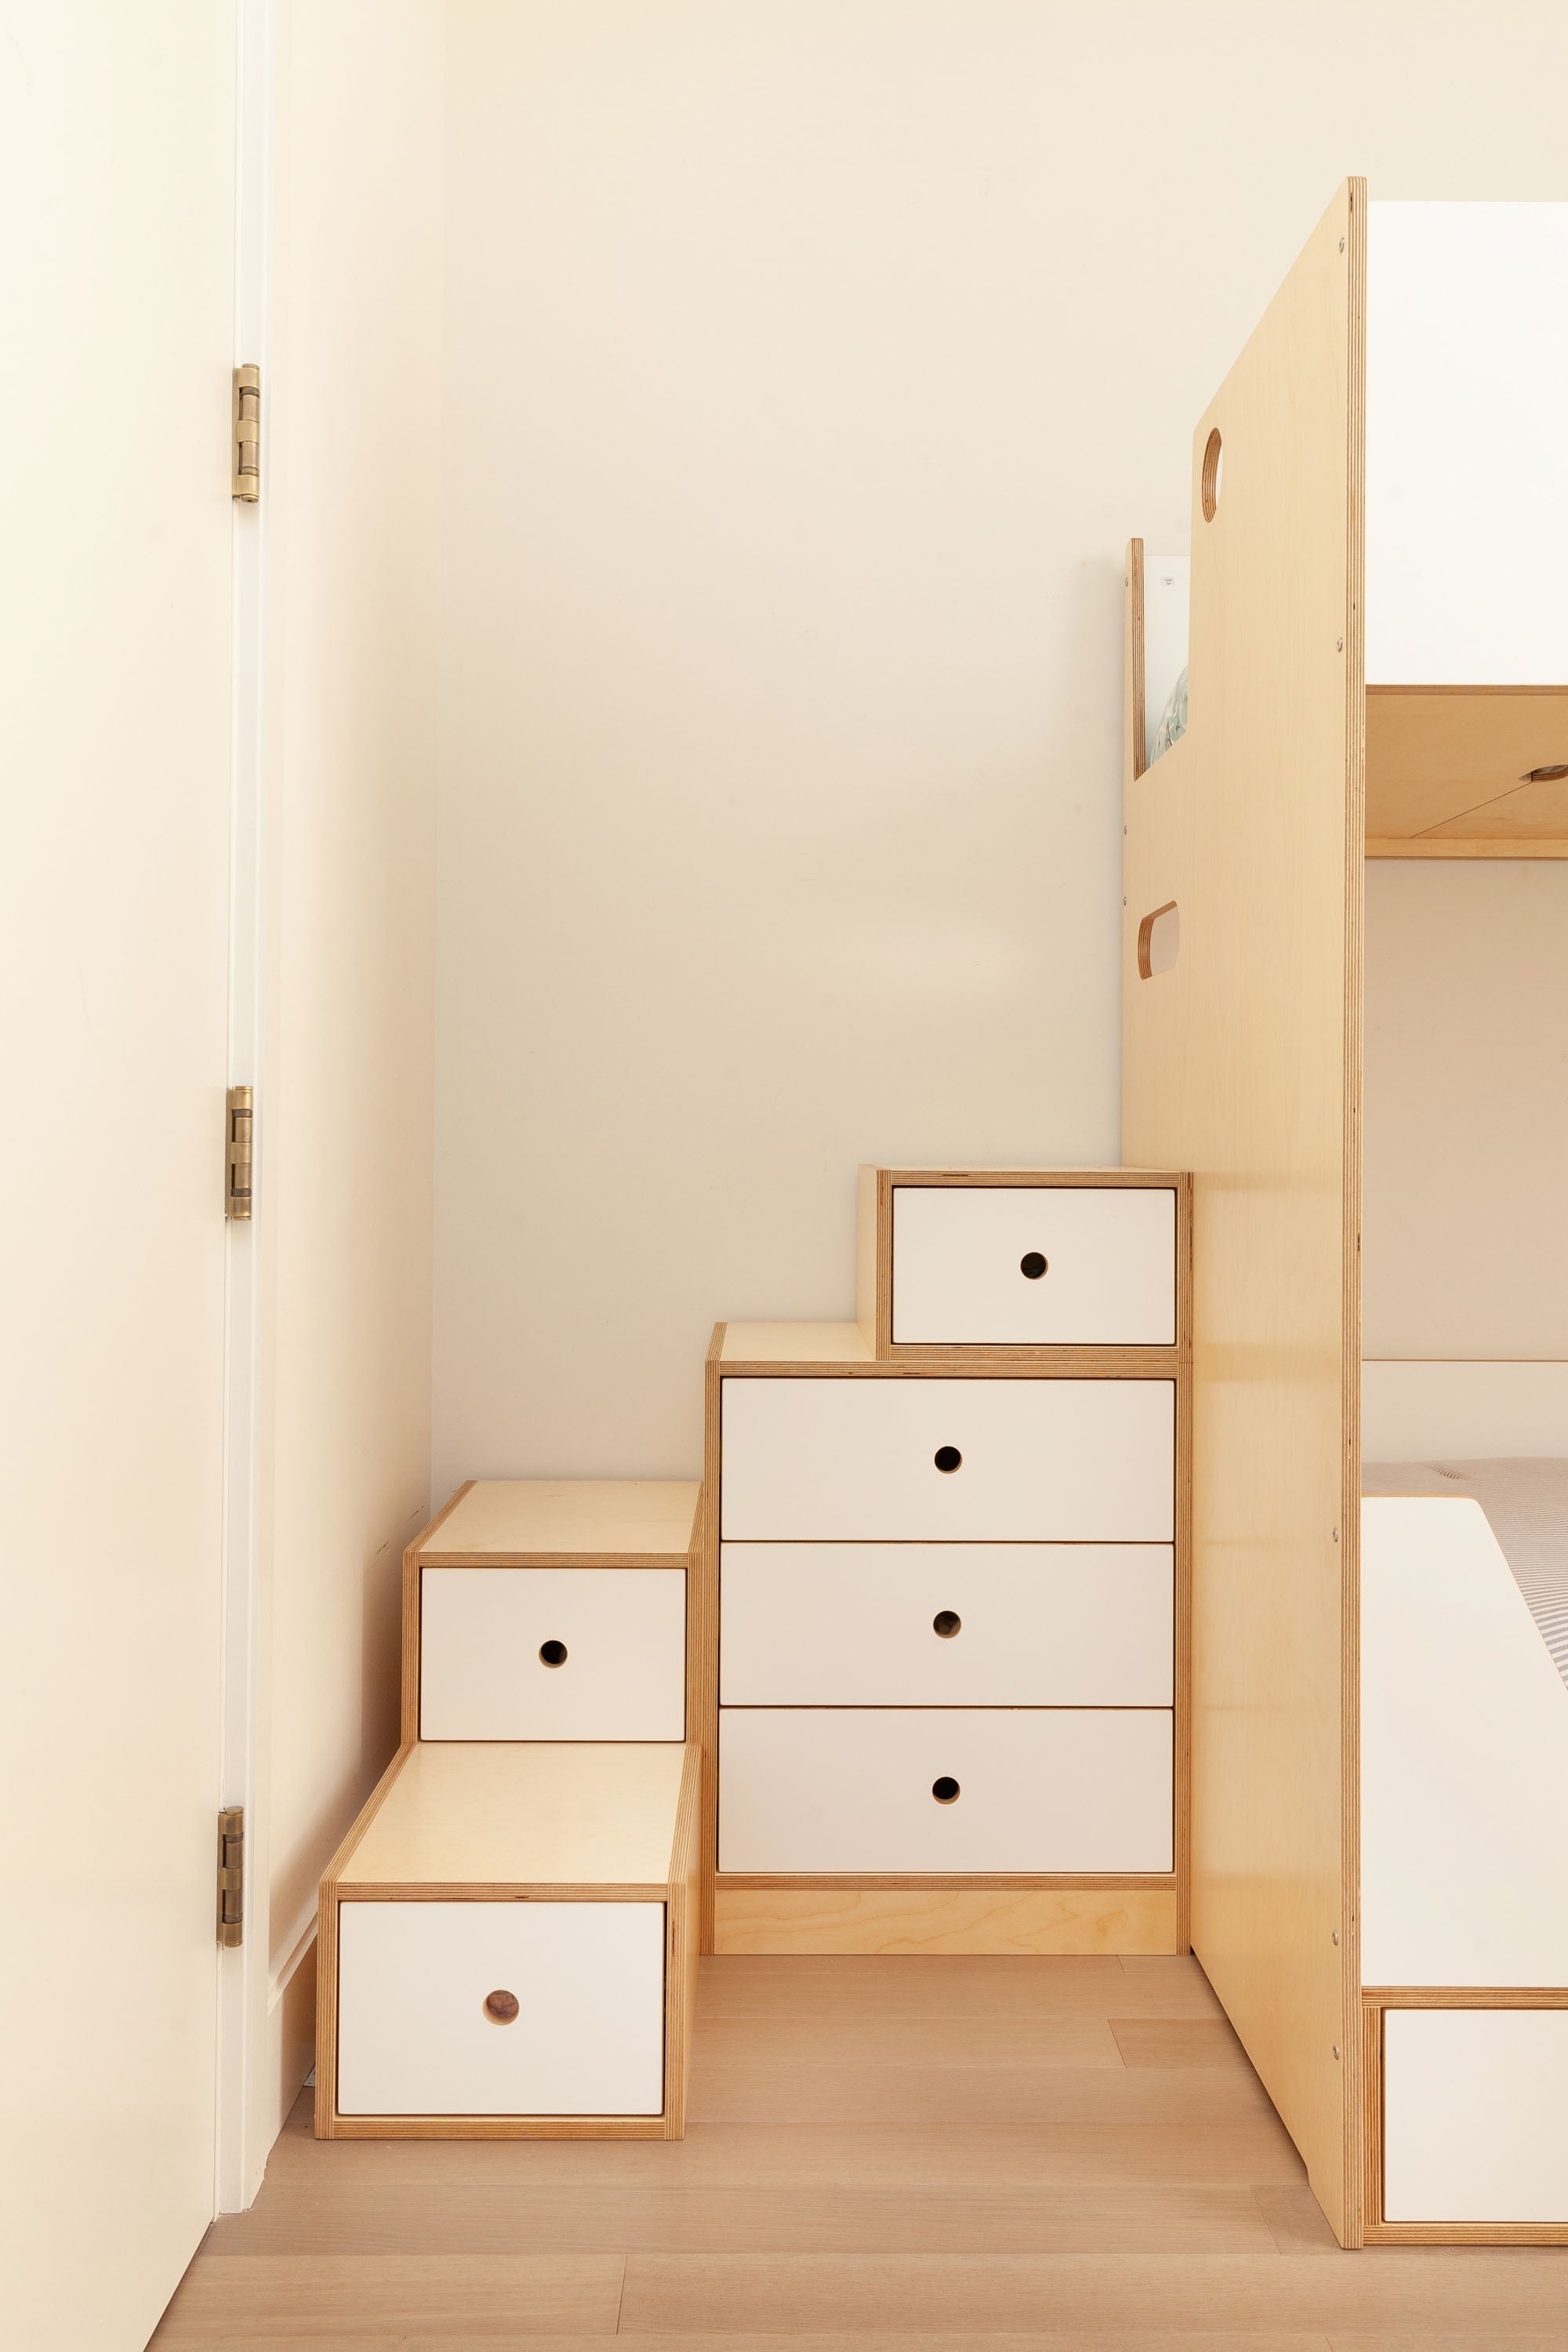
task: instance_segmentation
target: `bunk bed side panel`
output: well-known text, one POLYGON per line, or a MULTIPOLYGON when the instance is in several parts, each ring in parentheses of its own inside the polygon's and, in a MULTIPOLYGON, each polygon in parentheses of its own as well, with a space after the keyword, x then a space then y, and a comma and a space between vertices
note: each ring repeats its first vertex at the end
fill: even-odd
POLYGON ((1130 1160, 1194 1171, 1194 1946, 1307 2163, 1313 2188, 1342 2241, 1360 2242, 1359 2045, 1355 1943, 1359 1306, 1357 1241, 1364 698, 1360 582, 1364 383, 1365 191, 1356 180, 1342 188, 1195 435, 1188 734, 1126 790, 1123 1154, 1130 1160), (1148 918, 1174 901, 1181 931, 1174 967, 1150 970, 1148 918))

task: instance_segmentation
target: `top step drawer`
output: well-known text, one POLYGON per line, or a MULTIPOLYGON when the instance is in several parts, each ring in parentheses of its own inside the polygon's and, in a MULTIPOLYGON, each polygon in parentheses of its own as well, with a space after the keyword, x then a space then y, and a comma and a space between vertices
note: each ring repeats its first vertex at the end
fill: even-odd
POLYGON ((1033 1347, 1068 1345, 1173 1345, 1176 1339, 1176 1192, 1154 1187, 894 1184, 891 1190, 891 1340, 894 1345, 1033 1347))

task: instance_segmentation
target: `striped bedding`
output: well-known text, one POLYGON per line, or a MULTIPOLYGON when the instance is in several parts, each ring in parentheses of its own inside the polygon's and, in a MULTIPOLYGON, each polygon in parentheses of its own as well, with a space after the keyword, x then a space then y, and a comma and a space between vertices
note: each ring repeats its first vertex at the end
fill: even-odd
POLYGON ((1362 1486, 1363 1496, 1468 1496, 1479 1503, 1562 1676, 1568 1685, 1568 1458, 1496 1458, 1422 1463, 1363 1465, 1362 1486))

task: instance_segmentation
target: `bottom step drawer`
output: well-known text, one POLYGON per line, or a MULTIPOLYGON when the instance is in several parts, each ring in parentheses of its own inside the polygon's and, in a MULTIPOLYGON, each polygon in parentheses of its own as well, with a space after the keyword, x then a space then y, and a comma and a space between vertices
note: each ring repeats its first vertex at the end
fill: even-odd
POLYGON ((1173 1716, 1166 1709, 963 1709, 741 1708, 721 1710, 718 1864, 721 1873, 902 1874, 1168 1872, 1173 1866, 1173 1716))
POLYGON ((1389 2010, 1384 2019, 1384 2221, 1419 2223, 1568 2223, 1568 2010, 1389 2010))
POLYGON ((343 2116, 658 2115, 663 2104, 665 1906, 657 1902, 344 1901, 339 1912, 338 2111, 343 2116))

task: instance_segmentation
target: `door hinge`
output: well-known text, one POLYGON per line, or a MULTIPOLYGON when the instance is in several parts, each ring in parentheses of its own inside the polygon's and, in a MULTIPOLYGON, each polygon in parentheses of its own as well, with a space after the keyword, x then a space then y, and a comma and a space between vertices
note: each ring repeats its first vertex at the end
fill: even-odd
POLYGON ((233 498, 253 503, 259 499, 260 373, 258 365, 247 364, 233 370, 233 498))
POLYGON ((218 1818, 218 1854, 216 1929, 219 1947, 235 1949, 242 1945, 244 1909, 244 1808, 233 1807, 221 1810, 218 1818))
POLYGON ((254 1091, 250 1086, 229 1087, 226 1098, 226 1215, 229 1221, 250 1220, 252 1213, 254 1091))

